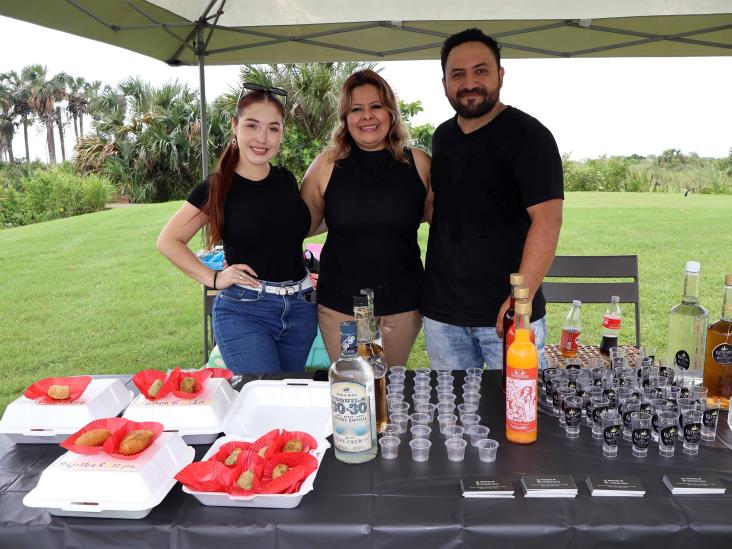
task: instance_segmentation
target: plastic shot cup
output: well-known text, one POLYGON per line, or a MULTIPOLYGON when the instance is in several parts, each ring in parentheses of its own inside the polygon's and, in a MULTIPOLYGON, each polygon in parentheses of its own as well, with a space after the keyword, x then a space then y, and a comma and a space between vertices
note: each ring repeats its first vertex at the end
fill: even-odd
POLYGON ((379 444, 381 448, 381 454, 382 458, 387 459, 393 459, 397 458, 399 446, 401 441, 399 437, 393 436, 382 436, 379 440, 379 444))
POLYGON ((476 447, 479 441, 487 438, 490 432, 490 428, 484 425, 476 424, 465 430, 465 434, 469 437, 471 446, 476 447))
POLYGON ((568 386, 564 387, 558 387, 555 393, 558 401, 559 425, 564 427, 565 423, 565 416, 563 410, 564 401, 566 397, 571 396, 576 394, 576 389, 568 386))
POLYGON ((464 379, 464 383, 462 384, 476 384, 480 385, 482 380, 481 376, 475 375, 466 375, 464 379))
POLYGON ((601 414, 603 429, 603 443, 602 448, 604 457, 616 457, 618 453, 618 445, 619 441, 622 437, 622 419, 619 413, 613 408, 609 408, 601 414))
POLYGON ((452 375, 452 370, 448 368, 443 368, 435 368, 434 370, 437 372, 438 376, 441 375, 452 375))
POLYGON ((473 425, 478 424, 481 419, 480 415, 473 413, 467 413, 460 415, 460 422, 465 429, 467 429, 473 425))
POLYGON ((397 383, 404 384, 405 378, 406 378, 405 374, 393 373, 390 372, 388 378, 389 383, 397 383))
POLYGON ((465 453, 467 442, 462 438, 448 438, 445 442, 447 453, 448 460, 454 462, 460 462, 464 461, 465 453))
POLYGON ((412 425, 428 425, 431 421, 430 414, 421 412, 414 412, 410 417, 412 425))
POLYGON ((690 398, 696 400, 699 404, 701 406, 703 400, 706 400, 708 393, 708 388, 696 386, 691 388, 690 394, 690 398))
POLYGON ((425 404, 430 402, 430 397, 429 393, 415 393, 412 398, 412 400, 415 406, 415 410, 416 410, 416 406, 420 404, 425 404))
POLYGON ((559 389, 564 388, 568 388, 568 381, 565 377, 560 379, 553 379, 553 390, 550 396, 551 398, 552 411, 555 417, 559 417, 560 413, 559 405, 561 401, 561 397, 559 394, 559 389))
POLYGON ((437 405, 437 410, 438 416, 444 414, 450 414, 454 413, 455 409, 455 404, 447 402, 442 402, 437 405))
POLYGON ((699 442, 701 438, 702 417, 703 413, 699 410, 689 410, 684 412, 682 417, 683 425, 683 453, 690 455, 697 455, 699 450, 699 442))
POLYGON ((430 440, 422 438, 418 439, 414 439, 409 442, 409 444, 412 454, 412 460, 419 462, 424 462, 428 461, 431 444, 430 440))
POLYGON ((425 402, 427 403, 418 403, 420 404, 415 403, 415 411, 417 412, 426 413, 430 415, 430 424, 434 419, 435 411, 437 407, 434 403, 425 402))
POLYGON ((477 442, 478 453, 480 461, 488 463, 496 461, 497 451, 499 446, 498 442, 492 439, 483 439, 477 442))
MULTIPOLYGON (((400 401, 402 402, 397 402, 393 403, 389 410, 391 414, 399 412, 403 413, 408 414, 409 410, 409 403, 404 401, 400 401)), ((388 400, 387 403, 388 406, 388 400)))
POLYGON ((592 418, 591 409, 591 404, 590 399, 593 397, 602 397, 603 388, 599 386, 595 386, 594 384, 587 387, 585 391, 587 396, 583 396, 583 417, 585 418, 585 422, 587 426, 592 427, 593 422, 592 418))
POLYGON ((678 438, 679 425, 678 420, 679 415, 677 411, 660 411, 658 415, 659 435, 659 455, 666 457, 672 457, 675 452, 675 444, 678 438))
POLYGON ((399 436, 401 433, 401 428, 398 424, 392 423, 387 423, 384 428, 382 432, 382 436, 399 436))
POLYGON ((632 431, 632 452, 635 457, 646 457, 648 452, 648 447, 651 440, 651 414, 646 412, 633 412, 631 415, 632 431))
POLYGON ((438 393, 438 402, 441 403, 450 403, 454 405, 457 399, 456 395, 451 392, 449 393, 438 393))
POLYGON ((405 375, 406 373, 406 367, 404 366, 393 366, 389 368, 389 372, 390 376, 395 375, 405 375))
POLYGON ((565 433, 568 438, 578 438, 580 433, 580 429, 582 409, 583 399, 581 396, 574 395, 565 396, 563 407, 565 420, 565 433))
POLYGON ((698 403, 696 400, 686 397, 681 398, 677 399, 677 409, 679 413, 679 438, 683 441, 683 414, 689 411, 696 410, 698 403))
POLYGON ((438 373, 437 379, 439 385, 450 386, 452 386, 454 381, 454 376, 450 374, 449 373, 445 374, 438 373))
POLYGON ((460 416, 469 413, 476 413, 478 409, 478 405, 474 404, 467 403, 463 403, 459 405, 458 404, 457 409, 460 416))
POLYGON ((414 391, 421 390, 425 390, 429 392, 431 390, 431 386, 429 378, 415 378, 414 383, 414 391))
POLYGON ((702 414, 701 439, 705 441, 714 441, 716 437, 716 433, 721 403, 720 399, 715 397, 707 397, 700 402, 700 407, 702 414))
POLYGON ((403 395, 399 394, 390 394, 392 395, 387 395, 386 399, 388 408, 390 412, 394 409, 395 405, 401 404, 404 400, 403 395))
POLYGON ((659 437, 659 430, 658 415, 660 412, 670 410, 671 405, 666 399, 660 398, 655 398, 651 400, 652 428, 652 437, 653 441, 658 441, 659 437))
POLYGON ((431 428, 426 425, 414 425, 410 428, 410 432, 412 436, 412 439, 429 439, 431 432, 431 428))
POLYGON ((481 387, 480 383, 470 382, 462 384, 462 394, 469 393, 479 393, 481 387))
POLYGON ((444 438, 449 439, 458 439, 456 438, 463 439, 464 437, 464 428, 460 426, 456 425, 452 425, 450 426, 446 426, 442 431, 444 438))
POLYGON ((444 429, 449 426, 453 426, 457 424, 457 416, 454 414, 449 414, 440 414, 438 417, 438 421, 440 432, 444 434, 444 429))
POLYGON ((623 422, 623 439, 627 441, 632 441, 632 413, 640 411, 640 400, 634 397, 626 400, 621 404, 619 406, 619 412, 621 415, 623 422))
POLYGON ((390 414, 389 418, 390 422, 395 424, 399 426, 400 430, 400 434, 406 433, 409 419, 409 414, 402 412, 398 412, 390 414))
POLYGON ((471 403, 477 405, 479 405, 480 400, 481 396, 479 392, 469 392, 463 394, 463 403, 471 403))
POLYGON ((483 368, 470 368, 466 369, 466 374, 469 375, 478 376, 482 376, 483 370, 483 368))
POLYGON ((609 408, 610 401, 605 397, 600 396, 595 398, 594 396, 590 398, 590 403, 592 422, 592 437, 599 440, 603 438, 603 431, 601 414, 609 408))
POLYGON ((387 383, 387 394, 392 394, 394 393, 403 395, 404 391, 404 385, 391 382, 393 383, 387 383))
POLYGON ((430 376, 432 370, 430 368, 422 367, 424 368, 419 368, 415 369, 415 374, 424 375, 430 376))

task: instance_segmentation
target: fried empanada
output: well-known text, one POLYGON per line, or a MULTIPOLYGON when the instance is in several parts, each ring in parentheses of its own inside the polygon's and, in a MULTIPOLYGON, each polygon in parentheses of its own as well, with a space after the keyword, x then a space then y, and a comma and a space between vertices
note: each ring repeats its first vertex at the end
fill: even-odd
POLYGON ((154 432, 147 430, 136 430, 128 433, 121 441, 119 447, 119 453, 123 455, 133 455, 141 452, 149 446, 154 436, 154 432))
POLYGON ((231 466, 236 465, 238 457, 241 452, 241 448, 235 448, 227 458, 225 459, 224 464, 228 466, 231 466))
POLYGON ((148 396, 152 398, 156 398, 158 395, 163 386, 163 381, 159 379, 153 382, 150 386, 148 392, 148 396))
POLYGON ((288 470, 289 472, 289 466, 283 463, 280 463, 273 468, 272 473, 272 478, 273 480, 281 476, 287 472, 288 470))
POLYGON ((182 379, 179 386, 179 390, 182 392, 189 393, 191 394, 196 392, 197 388, 197 384, 195 378, 189 376, 182 379))
POLYGON ((67 400, 70 396, 70 387, 66 385, 51 385, 48 389, 47 393, 48 397, 57 400, 67 400))
POLYGON ((236 482, 239 487, 246 490, 252 490, 254 476, 253 471, 247 470, 240 475, 236 482))
POLYGON ((76 439, 75 444, 79 446, 87 446, 91 447, 96 446, 101 446, 112 433, 106 429, 94 429, 89 431, 88 431, 81 435, 76 439))
POLYGON ((285 452, 303 452, 303 445, 302 441, 295 439, 289 439, 284 445, 282 451, 285 452))

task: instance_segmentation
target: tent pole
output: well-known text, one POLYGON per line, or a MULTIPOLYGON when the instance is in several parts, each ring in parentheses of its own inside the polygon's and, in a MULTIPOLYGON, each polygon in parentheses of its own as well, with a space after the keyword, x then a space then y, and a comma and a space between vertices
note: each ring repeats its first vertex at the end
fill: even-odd
POLYGON ((205 22, 200 21, 198 28, 198 42, 197 46, 199 64, 200 116, 201 126, 200 130, 201 142, 201 175, 204 180, 208 175, 209 162, 208 157, 208 125, 206 107, 205 82, 205 70, 204 63, 205 45, 204 36, 205 22))

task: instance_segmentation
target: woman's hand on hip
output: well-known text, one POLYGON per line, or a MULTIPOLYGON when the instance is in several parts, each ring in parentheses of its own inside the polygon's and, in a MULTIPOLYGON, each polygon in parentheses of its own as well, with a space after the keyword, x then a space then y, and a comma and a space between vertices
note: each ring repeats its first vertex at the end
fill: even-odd
POLYGON ((256 273, 251 267, 245 264, 235 264, 227 267, 218 274, 216 285, 218 289, 223 289, 236 284, 248 286, 254 288, 259 288, 261 285, 256 273))

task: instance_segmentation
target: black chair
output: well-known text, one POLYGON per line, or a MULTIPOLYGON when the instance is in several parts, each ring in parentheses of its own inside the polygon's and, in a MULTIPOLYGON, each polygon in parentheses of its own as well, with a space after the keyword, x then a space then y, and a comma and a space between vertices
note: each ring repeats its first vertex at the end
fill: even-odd
POLYGON ((636 348, 641 346, 638 265, 638 258, 635 254, 627 256, 556 256, 542 285, 542 291, 548 303, 571 303, 575 298, 585 303, 607 303, 613 295, 619 296, 621 303, 633 303, 635 308, 635 322, 636 348), (546 278, 622 278, 633 279, 628 282, 557 282, 547 281, 546 278))
POLYGON ((203 290, 203 306, 204 312, 203 319, 204 359, 204 365, 208 362, 209 356, 211 351, 216 344, 213 332, 212 319, 212 311, 215 298, 219 290, 215 290, 204 285, 203 290))

